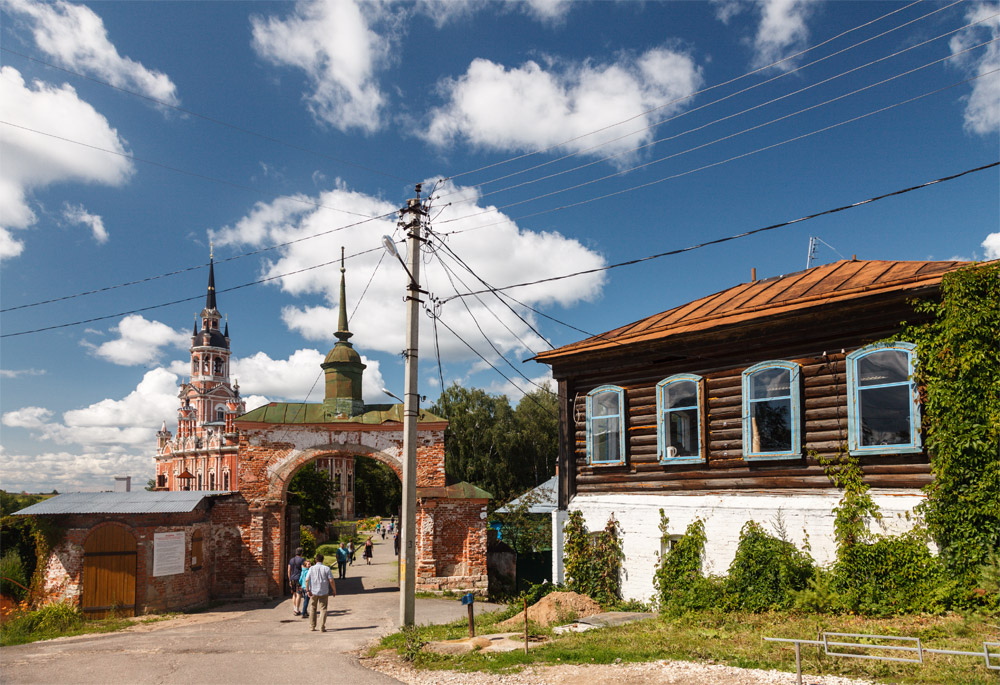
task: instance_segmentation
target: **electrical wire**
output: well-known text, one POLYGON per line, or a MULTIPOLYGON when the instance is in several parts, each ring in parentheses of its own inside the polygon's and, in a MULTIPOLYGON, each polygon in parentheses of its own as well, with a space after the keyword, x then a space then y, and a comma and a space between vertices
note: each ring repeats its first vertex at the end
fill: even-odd
POLYGON ((793 220, 773 224, 759 228, 677 249, 671 250, 597 268, 500 287, 457 294, 442 300, 442 305, 453 299, 491 292, 500 292, 516 288, 556 281, 633 265, 648 261, 692 251, 800 223, 813 219, 870 204, 884 199, 909 193, 953 180, 1000 165, 998 161, 936 179, 917 185, 908 187, 856 202, 804 216, 793 220))
MULTIPOLYGON (((0 120, 0 124, 9 126, 62 141, 125 158, 133 161, 140 162, 178 173, 248 191, 255 193, 260 193, 258 189, 222 179, 174 167, 158 162, 134 156, 130 154, 104 148, 7 121, 0 120)), ((297 203, 370 219, 375 217, 310 201, 300 197, 275 195, 297 203)))
POLYGON ((851 28, 821 42, 766 65, 718 84, 701 89, 685 96, 680 97, 620 121, 571 138, 537 151, 526 153, 447 177, 453 179, 517 161, 531 156, 544 154, 591 135, 594 135, 691 98, 730 84, 753 75, 769 70, 834 41, 848 34, 866 27, 923 2, 923 0, 916 1, 855 27, 851 28))
MULTIPOLYGON (((883 32, 875 36, 870 37, 852 45, 808 63, 783 72, 778 75, 724 96, 694 108, 689 109, 670 117, 661 120, 650 125, 602 142, 584 149, 575 151, 545 162, 540 163, 531 167, 498 177, 474 184, 480 187, 516 176, 574 157, 582 155, 610 144, 676 120, 706 108, 763 86, 832 58, 860 46, 936 14, 964 1, 965 0, 955 0, 955 2, 932 11, 922 16, 883 32)), ((620 155, 640 150, 668 138, 653 142, 616 155, 608 156, 594 162, 572 168, 567 171, 583 168, 620 155)), ((976 21, 954 30, 945 34, 946 35, 959 31, 986 20, 989 18, 976 21)), ((453 191, 440 196, 444 199, 460 191, 453 191)), ((844 72, 826 80, 828 81, 851 72, 844 72)), ((763 104, 769 104, 790 95, 786 95, 763 104)), ((912 46, 899 52, 904 52, 919 46, 912 46)), ((690 130, 681 133, 674 137, 687 134, 690 130)), ((519 184, 506 189, 519 187, 525 184, 519 184)), ((725 119, 719 119, 705 126, 721 121, 725 119)), ((850 71, 854 71, 864 67, 858 67, 850 71)), ((751 110, 744 110, 741 114, 751 110)), ((730 115, 729 119, 737 115, 730 115)), ((802 92, 806 88, 796 92, 802 92)), ((694 130, 699 130, 703 127, 694 130)))
MULTIPOLYGON (((205 295, 201 294, 154 305, 147 306, 113 314, 23 331, 1 334, 0 338, 9 338, 69 327, 128 315, 201 299, 205 295)), ((338 263, 340 258, 293 271, 266 277, 239 285, 217 290, 217 294, 230 292, 265 283, 338 263)), ((345 258, 348 259, 384 249, 380 246, 359 252, 345 258)))
MULTIPOLYGON (((888 60, 999 16, 999 12, 842 72, 812 84, 692 128, 688 128, 673 135, 657 139, 644 144, 546 175, 480 194, 476 197, 455 201, 454 204, 477 202, 484 198, 550 179, 638 152, 664 142, 671 141, 743 115, 800 94, 853 73, 888 60)), ((659 159, 591 181, 597 182, 628 173, 744 134, 836 101, 955 57, 966 52, 986 45, 994 41, 988 41, 964 50, 832 99, 777 118, 772 120, 659 159)), ((764 84, 793 72, 788 72, 774 78, 702 106, 688 110, 674 117, 595 146, 535 166, 525 171, 530 171, 609 144, 682 117, 764 84)), ((456 190, 439 196, 445 198, 462 191, 456 190)), ((481 186, 495 181, 491 180, 477 185, 481 186)), ((524 172, 519 172, 502 178, 514 176, 524 172)), ((811 66, 814 62, 799 68, 811 66)))
POLYGON ((39 64, 148 101, 160 106, 197 118, 298 151, 303 152, 341 164, 350 166, 396 180, 407 182, 407 179, 354 162, 322 153, 315 149, 296 145, 269 135, 261 133, 175 105, 157 98, 118 86, 102 80, 46 61, 9 48, 5 46, 0 46, 0 50, 39 64))
POLYGON ((543 215, 584 205, 638 190, 751 156, 849 124, 919 100, 990 75, 1000 72, 998 68, 965 79, 919 95, 813 131, 722 160, 640 184, 576 202, 477 226, 442 233, 442 235, 450 235, 472 231, 543 215))
MULTIPOLYGON (((871 84, 771 120, 684 150, 597 178, 522 200, 486 209, 459 217, 443 220, 438 223, 446 224, 507 209, 550 197, 598 183, 658 164, 683 155, 709 147, 718 143, 726 141, 830 104, 882 85, 953 58, 957 55, 995 43, 1000 39, 994 38, 966 49, 954 55, 949 55, 871 84)), ((880 109, 865 115, 794 138, 780 144, 800 139, 856 120, 912 101, 940 91, 932 92, 880 109)), ((775 144, 725 161, 731 161, 775 147, 775 144)), ((981 74, 964 81, 944 87, 940 90, 956 86, 988 74, 981 74)), ((641 188, 676 177, 669 177, 636 187, 641 188)), ((482 195, 484 196, 503 191, 502 189, 482 195)), ((717 163, 703 168, 719 165, 717 163)))

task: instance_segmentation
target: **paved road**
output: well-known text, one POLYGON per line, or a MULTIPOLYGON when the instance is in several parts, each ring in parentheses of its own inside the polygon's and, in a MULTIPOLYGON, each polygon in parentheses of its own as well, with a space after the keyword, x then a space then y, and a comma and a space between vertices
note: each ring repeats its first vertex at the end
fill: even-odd
MULTIPOLYGON (((236 604, 182 618, 140 626, 125 632, 60 639, 0 649, 0 678, 5 684, 24 683, 108 684, 165 683, 181 685, 230 684, 249 685, 294 682, 348 683, 355 685, 399 682, 361 667, 354 652, 397 628, 399 599, 391 542, 379 540, 371 567, 359 558, 348 570, 348 579, 337 581, 338 596, 331 599, 326 633, 309 631, 309 621, 293 616, 291 600, 236 604)), ((444 623, 468 615, 456 599, 417 599, 416 608, 417 623, 444 623)))

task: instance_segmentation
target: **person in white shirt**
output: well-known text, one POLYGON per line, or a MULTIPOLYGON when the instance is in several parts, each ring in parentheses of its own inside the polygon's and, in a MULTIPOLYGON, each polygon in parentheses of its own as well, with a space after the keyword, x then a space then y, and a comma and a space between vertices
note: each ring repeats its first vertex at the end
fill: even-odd
POLYGON ((321 612, 321 631, 326 632, 325 626, 328 608, 328 600, 330 596, 336 596, 336 591, 330 568, 323 564, 324 555, 317 553, 315 557, 315 563, 309 570, 306 578, 307 592, 311 604, 310 623, 312 631, 316 631, 317 613, 321 612))

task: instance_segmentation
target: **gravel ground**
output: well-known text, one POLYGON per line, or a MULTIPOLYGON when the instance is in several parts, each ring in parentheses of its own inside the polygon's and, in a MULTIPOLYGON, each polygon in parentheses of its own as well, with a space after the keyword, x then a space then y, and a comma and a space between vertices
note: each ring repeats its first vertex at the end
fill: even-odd
MULTIPOLYGON (((472 672, 418 670, 403 661, 394 653, 385 650, 372 659, 362 659, 362 665, 412 685, 592 685, 596 683, 624 685, 795 685, 795 674, 772 670, 744 669, 708 663, 677 661, 598 665, 565 665, 528 667, 519 673, 501 675, 472 672)), ((812 676, 804 673, 802 682, 811 685, 873 685, 872 681, 858 680, 834 676, 812 676)))

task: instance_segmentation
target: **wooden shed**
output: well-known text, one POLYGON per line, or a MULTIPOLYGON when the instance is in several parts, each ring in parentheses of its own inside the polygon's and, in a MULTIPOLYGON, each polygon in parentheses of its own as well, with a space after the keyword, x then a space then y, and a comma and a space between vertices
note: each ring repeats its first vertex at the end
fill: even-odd
POLYGON ((922 499, 920 488, 931 480, 928 456, 921 444, 919 392, 913 381, 914 347, 893 339, 904 321, 914 321, 913 298, 936 297, 944 274, 964 264, 956 261, 918 262, 845 260, 792 274, 744 283, 591 338, 537 355, 536 359, 551 365, 560 395, 559 505, 562 519, 567 508, 582 510, 590 528, 602 528, 611 512, 622 523, 627 561, 626 596, 650 597, 656 552, 660 552, 658 509, 663 508, 671 520, 670 532, 680 534, 695 517, 706 521, 708 571, 723 574, 734 555, 741 526, 749 520, 779 525, 801 546, 807 538, 818 561, 829 561, 834 553, 832 511, 840 497, 818 459, 845 449, 858 456, 890 528, 910 525, 890 514, 905 514, 922 499))

